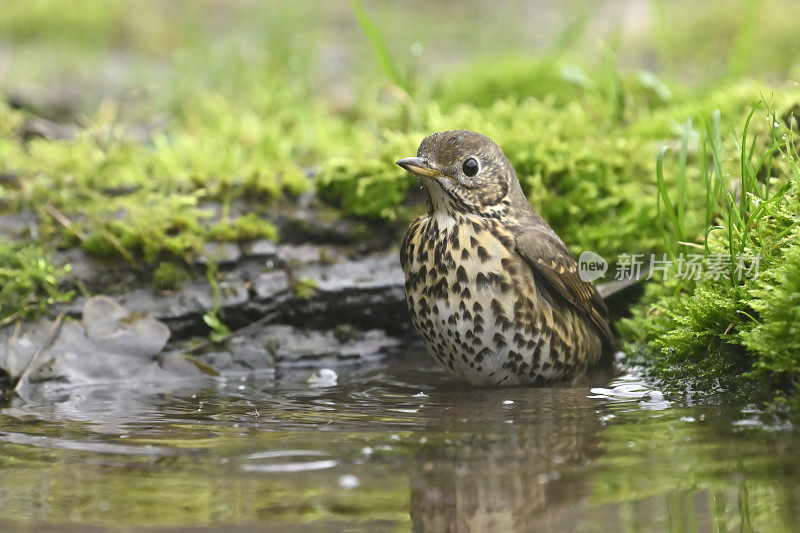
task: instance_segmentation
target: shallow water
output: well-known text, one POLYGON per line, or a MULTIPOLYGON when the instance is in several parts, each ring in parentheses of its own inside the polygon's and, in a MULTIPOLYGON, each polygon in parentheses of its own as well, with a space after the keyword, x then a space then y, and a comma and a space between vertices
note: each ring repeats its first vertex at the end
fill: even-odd
POLYGON ((0 411, 0 527, 57 526, 73 531, 88 524, 162 527, 238 525, 241 529, 383 531, 415 529, 422 531, 530 531, 792 530, 800 518, 800 457, 794 432, 764 425, 753 412, 732 407, 675 405, 631 376, 597 375, 570 386, 505 390, 476 390, 455 385, 423 353, 398 353, 385 360, 337 368, 338 377, 324 371, 314 383, 307 382, 313 368, 281 369, 276 375, 185 383, 165 391, 156 387, 119 385, 71 390, 54 401, 36 405, 15 400, 0 411))

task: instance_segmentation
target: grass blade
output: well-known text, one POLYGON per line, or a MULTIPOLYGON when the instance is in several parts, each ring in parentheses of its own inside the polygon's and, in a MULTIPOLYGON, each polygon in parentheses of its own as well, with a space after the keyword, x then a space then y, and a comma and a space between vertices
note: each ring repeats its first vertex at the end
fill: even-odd
POLYGON ((686 202, 688 184, 686 168, 689 139, 692 129, 692 120, 690 116, 686 123, 682 137, 679 155, 679 163, 677 181, 677 195, 676 199, 677 209, 677 221, 680 225, 678 231, 681 240, 685 240, 685 224, 686 202))
POLYGON ((378 28, 369 17, 360 0, 351 0, 351 6, 357 22, 359 26, 369 41, 373 51, 385 75, 396 85, 409 92, 409 87, 396 64, 390 54, 387 45, 378 28))

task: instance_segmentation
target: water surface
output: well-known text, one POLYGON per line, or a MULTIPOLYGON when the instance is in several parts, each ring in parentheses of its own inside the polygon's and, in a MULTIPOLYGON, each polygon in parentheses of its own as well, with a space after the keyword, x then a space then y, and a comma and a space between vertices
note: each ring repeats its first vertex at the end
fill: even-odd
POLYGON ((480 390, 455 385, 417 349, 379 361, 336 368, 337 376, 324 372, 310 384, 311 368, 281 369, 274 375, 181 383, 171 387, 110 385, 66 391, 54 401, 26 404, 13 399, 0 412, 0 527, 56 526, 73 531, 91 525, 168 527, 173 526, 240 526, 240 530, 473 531, 705 531, 792 530, 800 518, 800 440, 789 429, 765 425, 754 411, 732 407, 683 405, 668 401, 630 375, 601 374, 564 387, 480 390))

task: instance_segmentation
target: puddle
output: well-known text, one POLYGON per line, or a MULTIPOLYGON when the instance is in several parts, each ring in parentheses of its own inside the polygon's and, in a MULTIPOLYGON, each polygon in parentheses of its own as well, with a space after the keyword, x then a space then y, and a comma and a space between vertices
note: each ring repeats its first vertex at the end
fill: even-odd
POLYGON ((17 528, 36 526, 74 528, 85 524, 168 528, 172 526, 238 526, 244 530, 359 530, 479 531, 750 530, 791 530, 800 517, 800 464, 797 437, 785 427, 761 426, 757 410, 730 407, 679 405, 634 376, 596 375, 569 386, 480 391, 454 383, 423 354, 415 350, 368 363, 344 365, 335 370, 294 368, 265 376, 228 379, 208 378, 169 389, 83 387, 64 392, 55 402, 23 403, 17 399, 0 411, 0 527, 17 528))

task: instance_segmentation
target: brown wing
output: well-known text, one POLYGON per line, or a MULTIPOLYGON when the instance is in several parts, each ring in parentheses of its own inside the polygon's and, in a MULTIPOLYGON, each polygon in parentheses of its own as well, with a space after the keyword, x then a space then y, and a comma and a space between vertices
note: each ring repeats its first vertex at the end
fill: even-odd
POLYGON ((580 279, 576 262, 571 253, 562 242, 548 226, 536 224, 524 227, 516 239, 516 251, 524 258, 558 295, 588 317, 610 346, 614 340, 608 321, 608 313, 605 303, 592 284, 580 279))

